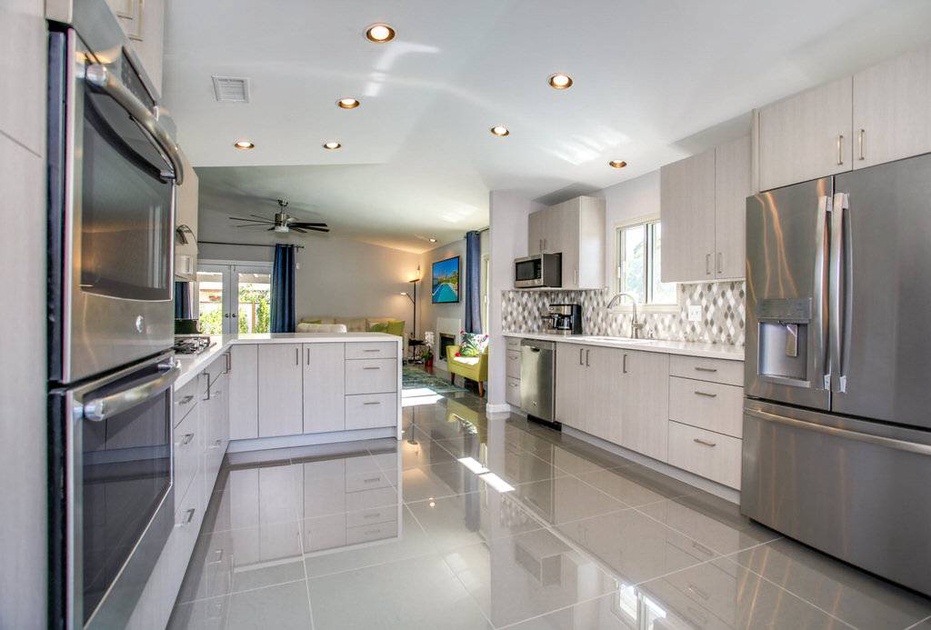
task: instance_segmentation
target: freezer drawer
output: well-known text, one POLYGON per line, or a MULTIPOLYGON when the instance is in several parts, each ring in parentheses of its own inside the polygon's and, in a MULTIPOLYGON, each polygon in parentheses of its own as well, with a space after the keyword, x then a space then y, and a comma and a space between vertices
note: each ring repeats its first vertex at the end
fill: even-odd
POLYGON ((741 511, 746 515, 793 538, 888 579, 931 596, 931 536, 931 436, 925 432, 891 428, 882 425, 749 401, 744 416, 741 511))

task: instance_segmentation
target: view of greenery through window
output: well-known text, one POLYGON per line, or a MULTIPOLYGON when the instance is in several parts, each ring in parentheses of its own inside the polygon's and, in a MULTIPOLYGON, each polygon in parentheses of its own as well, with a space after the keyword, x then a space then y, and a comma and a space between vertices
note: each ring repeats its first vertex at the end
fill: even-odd
MULTIPOLYGON (((241 274, 239 278, 236 325, 239 333, 267 333, 270 329, 270 283, 267 274, 241 274), (244 281, 244 276, 256 281, 244 281)), ((223 334, 223 316, 224 312, 223 301, 224 284, 221 273, 198 272, 199 322, 201 332, 208 335, 223 334)))

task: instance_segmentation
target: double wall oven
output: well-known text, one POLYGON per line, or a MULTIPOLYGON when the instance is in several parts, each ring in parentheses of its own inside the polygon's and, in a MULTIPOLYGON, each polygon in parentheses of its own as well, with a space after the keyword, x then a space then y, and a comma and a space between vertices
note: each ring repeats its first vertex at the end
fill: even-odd
POLYGON ((173 356, 173 245, 175 189, 182 175, 179 151, 158 111, 155 94, 104 0, 52 0, 47 3, 49 71, 49 285, 48 289, 51 567, 50 596, 52 626, 64 628, 113 628, 125 626, 174 525, 172 453, 172 385, 179 372, 173 356))

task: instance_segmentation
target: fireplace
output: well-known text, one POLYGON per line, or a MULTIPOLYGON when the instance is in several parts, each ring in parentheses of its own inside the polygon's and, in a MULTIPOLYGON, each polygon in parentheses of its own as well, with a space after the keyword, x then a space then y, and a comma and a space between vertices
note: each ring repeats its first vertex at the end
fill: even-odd
POLYGON ((460 342, 460 332, 462 323, 460 319, 439 317, 436 321, 436 331, 437 345, 435 349, 435 365, 441 369, 447 370, 446 359, 446 347, 453 345, 458 345, 460 342))

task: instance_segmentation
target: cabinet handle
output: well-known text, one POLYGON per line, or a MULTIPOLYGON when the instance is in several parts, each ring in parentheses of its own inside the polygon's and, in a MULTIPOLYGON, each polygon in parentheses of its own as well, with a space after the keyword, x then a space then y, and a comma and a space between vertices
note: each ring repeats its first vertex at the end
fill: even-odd
POLYGON ((705 446, 711 447, 715 447, 716 443, 711 442, 707 441, 697 438, 693 439, 694 442, 705 446))
POLYGON ((295 348, 295 365, 299 366, 299 356, 300 350, 299 348, 295 348))
POLYGON ((858 135, 858 146, 859 160, 865 160, 864 145, 865 129, 860 129, 858 135))
POLYGON ((365 353, 378 353, 382 350, 376 349, 367 349, 362 351, 365 353))
POLYGON ((708 600, 710 596, 706 592, 690 583, 687 587, 687 590, 696 594, 704 600, 708 600))
POLYGON ((310 352, 309 348, 306 348, 306 365, 310 366, 310 352))
POLYGON ((705 258, 706 268, 706 275, 710 275, 711 273, 711 253, 707 253, 705 258))
POLYGON ((590 350, 587 349, 585 352, 585 365, 586 367, 590 367, 589 361, 590 355, 590 350))
POLYGON ((231 359, 231 354, 232 353, 229 352, 225 353, 226 369, 226 373, 230 373, 231 371, 232 366, 231 359))
POLYGON ((189 403, 193 400, 194 396, 192 395, 185 395, 178 403, 178 405, 181 406, 185 405, 189 403))
POLYGON ((837 143, 837 148, 838 160, 837 165, 843 165, 844 163, 843 147, 844 141, 844 137, 842 134, 838 136, 837 143))
POLYGON ((583 357, 584 349, 580 348, 579 353, 579 365, 582 366, 584 365, 583 361, 583 357))
POLYGON ((695 372, 696 371, 703 372, 716 373, 718 370, 714 368, 700 367, 694 367, 695 372))
POLYGON ((363 367, 363 370, 380 370, 380 367, 363 367))
POLYGON ((181 441, 181 445, 183 446, 188 444, 192 441, 194 437, 194 433, 189 433, 184 435, 181 441))
POLYGON ((363 405, 365 406, 374 405, 378 405, 382 404, 378 401, 374 401, 370 402, 364 402, 363 405))
POLYGON ((375 512, 362 515, 365 520, 366 519, 376 518, 381 514, 380 510, 379 512, 375 512))
POLYGON ((579 283, 579 273, 578 268, 574 269, 574 281, 573 283, 577 286, 579 283))
POLYGON ((628 359, 628 355, 626 352, 625 354, 623 354, 622 367, 622 371, 623 375, 628 373, 627 363, 628 359))
POLYGON ((719 274, 723 274, 723 253, 718 251, 717 256, 717 273, 719 274))
POLYGON ((372 483, 377 482, 382 478, 380 477, 377 477, 373 478, 368 478, 363 480, 364 483, 372 483))
POLYGON ((700 396, 711 398, 716 398, 718 394, 704 392, 700 391, 695 391, 694 394, 700 396))

